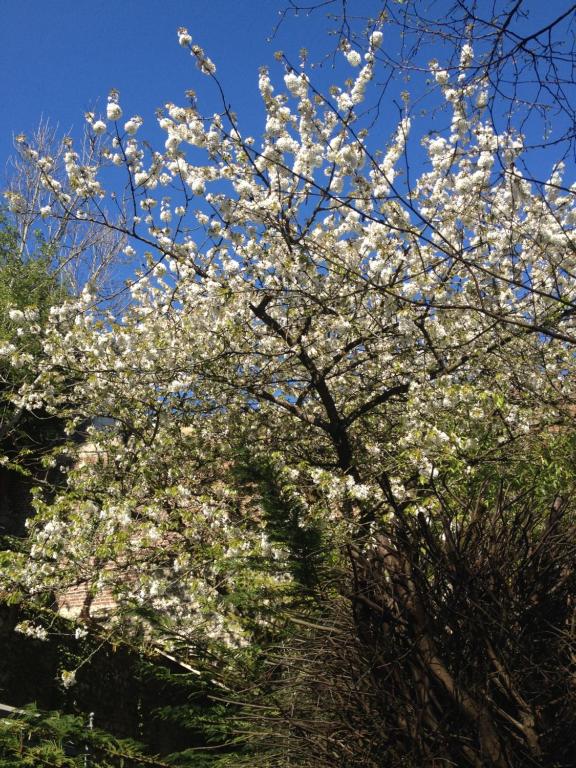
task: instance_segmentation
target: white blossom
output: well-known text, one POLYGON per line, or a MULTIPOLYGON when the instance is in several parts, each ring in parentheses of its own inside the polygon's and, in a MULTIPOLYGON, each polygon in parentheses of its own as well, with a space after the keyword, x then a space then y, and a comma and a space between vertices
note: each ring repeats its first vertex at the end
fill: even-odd
POLYGON ((92 125, 93 131, 97 134, 104 134, 107 128, 106 123, 101 120, 96 120, 92 125))
POLYGON ((355 67, 359 66, 362 60, 361 56, 359 52, 354 50, 351 50, 346 53, 346 58, 348 62, 351 66, 355 67))
POLYGON ((122 115, 122 110, 117 102, 113 101, 108 101, 106 112, 108 120, 116 121, 120 119, 122 115))
POLYGON ((181 46, 186 47, 190 45, 192 41, 192 38, 187 29, 181 26, 178 31, 178 41, 181 46))
POLYGON ((25 322, 25 316, 24 312, 20 310, 15 308, 11 308, 8 312, 8 316, 11 321, 17 324, 21 324, 25 322))

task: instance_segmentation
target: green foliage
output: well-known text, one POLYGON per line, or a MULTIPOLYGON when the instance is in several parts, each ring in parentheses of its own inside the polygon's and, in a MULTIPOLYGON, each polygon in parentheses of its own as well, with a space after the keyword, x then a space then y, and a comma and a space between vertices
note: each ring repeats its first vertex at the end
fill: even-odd
MULTIPOLYGON (((46 244, 41 235, 37 235, 37 249, 32 257, 25 257, 21 251, 17 231, 0 210, 0 346, 2 350, 0 357, 0 453, 6 454, 5 463, 18 455, 20 467, 26 466, 37 450, 41 449, 54 440, 61 428, 43 412, 27 413, 14 406, 12 399, 20 386, 34 377, 40 351, 39 331, 47 319, 50 307, 59 302, 69 293, 53 269, 53 247, 46 244), (11 350, 18 351, 19 355, 18 363, 14 361, 11 350)), ((10 463, 10 468, 17 470, 17 465, 10 463)))
POLYGON ((26 258, 20 253, 18 233, 0 212, 0 308, 0 340, 13 339, 15 335, 15 326, 8 320, 7 311, 10 307, 22 310, 32 308, 38 310, 40 321, 44 320, 50 307, 67 296, 66 288, 51 268, 53 263, 53 254, 39 233, 37 239, 37 249, 32 258, 26 258))
POLYGON ((240 459, 237 469, 239 481, 254 485, 260 497, 267 522, 267 529, 271 538, 287 549, 290 569, 296 581, 301 587, 304 593, 312 594, 321 582, 320 573, 327 560, 326 542, 320 525, 310 525, 305 523, 305 512, 298 498, 291 493, 292 487, 280 474, 271 460, 244 452, 240 459))
POLYGON ((0 757, 5 768, 15 768, 19 766, 57 766, 61 768, 75 768, 89 766, 93 768, 135 768, 139 766, 162 766, 163 764, 144 754, 141 745, 130 739, 118 739, 106 732, 90 726, 85 717, 57 712, 40 713, 31 707, 26 710, 18 710, 10 717, 0 721, 0 757))

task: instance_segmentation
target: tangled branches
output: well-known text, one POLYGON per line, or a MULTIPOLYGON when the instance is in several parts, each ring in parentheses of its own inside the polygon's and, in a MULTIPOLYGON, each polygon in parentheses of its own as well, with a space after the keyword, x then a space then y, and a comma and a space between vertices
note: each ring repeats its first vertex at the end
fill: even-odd
POLYGON ((573 508, 558 497, 549 511, 535 508, 528 495, 511 499, 503 492, 488 510, 479 499, 474 510, 455 509, 445 498, 441 518, 432 522, 421 515, 390 528, 373 550, 351 549, 354 591, 325 605, 325 627, 307 631, 277 656, 271 698, 276 709, 256 710, 259 733, 271 729, 284 735, 268 753, 266 765, 375 767, 498 766, 569 766, 574 750, 575 572, 574 565, 576 529, 573 508))

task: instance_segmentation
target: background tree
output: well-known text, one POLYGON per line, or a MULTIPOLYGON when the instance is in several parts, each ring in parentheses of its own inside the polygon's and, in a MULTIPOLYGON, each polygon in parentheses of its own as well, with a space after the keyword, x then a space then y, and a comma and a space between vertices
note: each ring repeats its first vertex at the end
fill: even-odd
POLYGON ((22 480, 18 480, 15 473, 40 473, 42 454, 62 439, 63 423, 51 418, 42 409, 28 410, 14 405, 12 398, 23 384, 33 380, 35 359, 41 348, 38 337, 41 325, 46 322, 50 307, 63 301, 68 294, 67 288, 51 270, 51 251, 39 235, 36 253, 28 258, 23 258, 16 229, 4 217, 1 222, 0 241, 0 337, 2 348, 0 367, 0 443, 3 463, 2 476, 2 535, 21 533, 26 513, 25 507, 30 501, 22 480), (11 510, 13 504, 18 508, 11 510))

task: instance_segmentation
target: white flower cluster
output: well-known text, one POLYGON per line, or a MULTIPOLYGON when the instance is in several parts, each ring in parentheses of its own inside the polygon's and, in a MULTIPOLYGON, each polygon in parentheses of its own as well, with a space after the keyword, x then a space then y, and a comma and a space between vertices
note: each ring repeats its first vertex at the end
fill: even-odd
POLYGON ((48 639, 48 631, 43 627, 30 621, 26 620, 21 622, 20 622, 14 627, 14 631, 36 640, 45 641, 48 639))

